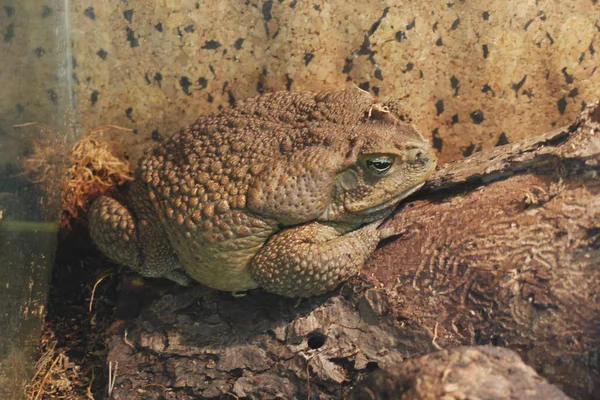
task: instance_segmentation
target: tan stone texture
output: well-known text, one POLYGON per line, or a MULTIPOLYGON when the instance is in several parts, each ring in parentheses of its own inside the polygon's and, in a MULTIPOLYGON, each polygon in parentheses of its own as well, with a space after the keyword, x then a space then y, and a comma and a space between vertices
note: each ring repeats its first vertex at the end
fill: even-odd
MULTIPOLYGON (((533 1, 368 1, 249 1, 141 0, 137 1, 73 0, 70 10, 76 118, 80 132, 110 123, 136 130, 134 134, 115 131, 134 160, 139 153, 134 143, 147 144, 147 138, 162 139, 195 120, 198 115, 260 93, 282 89, 313 90, 357 84, 384 99, 401 98, 403 107, 426 137, 433 139, 441 162, 460 158, 480 149, 540 133, 573 121, 584 105, 600 98, 600 5, 597 0, 533 1)), ((6 15, 0 15, 0 32, 6 31, 6 15)), ((38 39, 32 37, 27 45, 36 49, 38 39)), ((37 105, 30 95, 26 108, 37 105)), ((18 10, 27 2, 13 2, 18 10)), ((1 43, 3 52, 11 44, 1 43)), ((10 78, 0 75, 2 82, 10 78)))

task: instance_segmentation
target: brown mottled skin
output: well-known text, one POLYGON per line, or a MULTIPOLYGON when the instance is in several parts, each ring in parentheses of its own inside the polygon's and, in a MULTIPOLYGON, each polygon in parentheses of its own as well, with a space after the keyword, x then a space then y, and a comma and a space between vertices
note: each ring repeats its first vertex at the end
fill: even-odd
POLYGON ((249 99, 219 113, 201 117, 192 125, 150 151, 140 160, 136 181, 131 185, 126 206, 107 196, 94 201, 89 214, 91 235, 101 250, 115 261, 129 266, 148 277, 166 277, 182 284, 189 283, 188 275, 211 288, 229 291, 241 291, 258 287, 289 297, 306 297, 327 292, 359 271, 380 240, 393 234, 377 227, 393 210, 400 200, 418 189, 434 171, 435 159, 428 142, 411 126, 400 121, 368 93, 357 88, 318 92, 279 92, 249 99))

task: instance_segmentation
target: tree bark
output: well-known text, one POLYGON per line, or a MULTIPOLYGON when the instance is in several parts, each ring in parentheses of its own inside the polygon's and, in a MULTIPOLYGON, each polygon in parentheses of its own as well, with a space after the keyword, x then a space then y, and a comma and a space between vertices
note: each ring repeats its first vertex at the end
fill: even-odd
MULTIPOLYGON (((139 317, 126 322, 111 335, 108 362, 119 365, 111 395, 114 399, 277 398, 341 399, 376 368, 392 382, 403 383, 409 370, 421 377, 438 376, 436 360, 459 353, 432 353, 461 346, 492 345, 515 350, 529 366, 573 398, 600 399, 600 105, 589 106, 574 124, 521 142, 500 147, 442 166, 419 194, 401 208, 387 223, 398 230, 400 236, 381 245, 359 275, 331 294, 297 302, 255 290, 240 298, 201 287, 175 288, 144 309, 139 317)), ((528 386, 522 383, 534 375, 507 383, 514 398, 525 398, 528 386)), ((469 394, 473 380, 458 380, 452 388, 469 394)), ((372 376, 362 384, 372 391, 384 388, 372 376)), ((522 368, 517 357, 507 356, 502 365, 522 368)), ((491 352, 504 350, 475 347, 461 351, 491 352)), ((441 381, 426 379, 433 394, 441 381)))

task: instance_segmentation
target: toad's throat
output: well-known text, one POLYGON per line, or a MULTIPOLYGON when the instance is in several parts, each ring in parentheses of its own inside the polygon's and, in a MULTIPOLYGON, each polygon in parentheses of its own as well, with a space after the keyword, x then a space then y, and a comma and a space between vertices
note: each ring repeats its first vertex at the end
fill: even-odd
POLYGON ((377 214, 384 210, 390 210, 397 205, 400 201, 414 193, 423 187, 424 183, 423 182, 400 193, 389 200, 376 206, 362 210, 354 212, 352 213, 355 214, 368 215, 377 214))
MULTIPOLYGON (((424 186, 424 182, 421 183, 401 192, 387 201, 372 207, 360 210, 353 210, 348 216, 352 220, 359 220, 363 222, 369 222, 384 217, 393 211, 393 209, 400 201, 414 193, 424 186)), ((334 204, 330 204, 317 220, 323 221, 329 221, 336 220, 336 212, 334 204)), ((344 219, 349 219, 347 218, 341 218, 344 219)))

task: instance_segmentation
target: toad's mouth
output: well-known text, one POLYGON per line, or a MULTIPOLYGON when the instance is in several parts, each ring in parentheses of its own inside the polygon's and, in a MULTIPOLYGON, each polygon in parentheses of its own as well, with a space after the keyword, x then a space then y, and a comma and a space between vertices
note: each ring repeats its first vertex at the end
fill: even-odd
POLYGON ((396 206, 400 201, 409 196, 417 191, 422 188, 425 183, 425 181, 400 193, 389 200, 376 206, 362 210, 354 212, 353 214, 367 215, 371 215, 376 214, 382 211, 387 210, 391 211, 391 208, 396 206))

